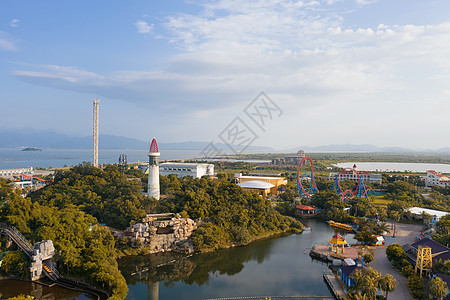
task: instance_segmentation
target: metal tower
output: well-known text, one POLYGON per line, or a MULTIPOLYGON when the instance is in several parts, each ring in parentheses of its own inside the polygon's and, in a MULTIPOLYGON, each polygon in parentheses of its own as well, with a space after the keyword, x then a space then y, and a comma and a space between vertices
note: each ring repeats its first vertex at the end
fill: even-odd
POLYGON ((93 163, 94 167, 98 167, 98 119, 99 99, 93 99, 93 163))
POLYGON ((153 138, 148 155, 149 157, 149 168, 148 175, 149 173, 148 182, 148 198, 155 197, 158 201, 160 198, 160 193, 159 170, 159 158, 160 154, 158 148, 157 143, 155 138, 153 138))
POLYGON ((415 269, 416 273, 419 268, 420 272, 420 276, 422 276, 422 271, 426 271, 431 272, 432 266, 432 258, 431 247, 427 246, 423 246, 421 244, 418 248, 416 263, 415 269))

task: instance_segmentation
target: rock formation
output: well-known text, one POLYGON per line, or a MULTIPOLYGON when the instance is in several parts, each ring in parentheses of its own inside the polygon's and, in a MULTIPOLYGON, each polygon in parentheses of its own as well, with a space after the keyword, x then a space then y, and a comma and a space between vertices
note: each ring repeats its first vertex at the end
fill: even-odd
POLYGON ((192 243, 189 238, 194 230, 197 229, 197 224, 191 219, 182 218, 177 214, 150 214, 143 218, 142 223, 137 223, 126 229, 127 235, 134 246, 139 243, 153 251, 168 251, 170 250, 190 253, 194 251, 192 243))

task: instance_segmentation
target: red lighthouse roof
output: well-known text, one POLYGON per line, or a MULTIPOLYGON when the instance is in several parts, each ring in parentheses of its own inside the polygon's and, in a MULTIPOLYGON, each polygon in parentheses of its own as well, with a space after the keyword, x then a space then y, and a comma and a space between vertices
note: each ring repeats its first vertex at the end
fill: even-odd
POLYGON ((151 143, 149 153, 157 153, 159 152, 157 143, 155 138, 154 137, 151 143))

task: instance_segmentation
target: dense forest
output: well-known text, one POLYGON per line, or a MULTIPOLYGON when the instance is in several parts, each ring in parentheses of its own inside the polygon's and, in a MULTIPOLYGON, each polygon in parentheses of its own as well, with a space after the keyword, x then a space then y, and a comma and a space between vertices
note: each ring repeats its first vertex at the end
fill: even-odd
MULTIPOLYGON (((160 201, 149 199, 140 192, 147 179, 144 174, 133 171, 124 174, 115 166, 107 166, 103 171, 88 164, 82 164, 63 171, 56 171, 54 183, 30 194, 25 198, 5 180, 0 179, 0 221, 16 227, 21 233, 33 243, 42 240, 52 240, 56 250, 54 260, 63 275, 83 279, 109 291, 114 299, 123 299, 127 292, 127 285, 117 266, 115 258, 118 241, 114 239, 109 228, 124 229, 132 222, 139 222, 148 212, 173 212, 197 220, 201 225, 194 233, 192 237, 196 250, 205 251, 228 247, 234 245, 244 245, 258 238, 290 230, 302 230, 302 223, 292 218, 283 216, 273 208, 270 201, 259 196, 255 193, 245 191, 224 176, 215 179, 209 178, 194 179, 191 177, 181 178, 171 175, 167 177, 161 175, 161 190, 164 195, 160 201)), ((7 275, 29 276, 27 257, 19 251, 11 251, 3 259, 3 265, 0 271, 7 275)), ((6 238, 0 236, 0 248, 5 251, 6 238)))
MULTIPOLYGON (((82 211, 81 207, 68 203, 60 207, 34 202, 29 198, 23 198, 18 192, 13 190, 4 180, 0 180, 1 193, 0 200, 0 221, 16 227, 32 243, 43 240, 53 240, 56 252, 54 259, 63 275, 80 278, 92 283, 112 293, 112 299, 122 299, 126 296, 127 288, 125 280, 118 269, 114 256, 115 241, 107 227, 98 225, 96 218, 82 211)), ((1 271, 7 275, 14 275, 24 277, 29 277, 28 257, 18 250, 7 253, 3 260, 1 271)), ((1 247, 5 245, 6 238, 2 236, 1 247)))
POLYGON ((295 219, 281 215, 278 211, 273 208, 269 199, 264 198, 253 192, 246 191, 229 180, 227 176, 220 176, 216 179, 210 178, 193 179, 190 175, 182 179, 172 175, 161 178, 161 191, 167 196, 159 201, 155 209, 159 212, 178 212, 181 216, 191 218, 195 220, 200 219, 204 223, 194 233, 192 237, 196 250, 200 251, 217 249, 235 245, 244 245, 257 238, 289 230, 302 230, 302 224, 295 219))

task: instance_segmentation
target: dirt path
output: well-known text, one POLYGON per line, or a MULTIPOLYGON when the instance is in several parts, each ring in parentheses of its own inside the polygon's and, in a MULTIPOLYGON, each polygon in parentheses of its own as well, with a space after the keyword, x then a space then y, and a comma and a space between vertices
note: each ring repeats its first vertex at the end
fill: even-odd
MULTIPOLYGON (((383 275, 387 273, 393 275, 397 282, 397 289, 393 292, 389 293, 388 300, 404 300, 413 299, 409 292, 409 289, 407 283, 407 278, 395 270, 387 258, 385 252, 386 248, 389 244, 396 243, 402 245, 414 242, 416 236, 419 235, 422 225, 416 224, 409 224, 397 223, 397 230, 395 239, 392 236, 392 232, 387 236, 385 245, 375 248, 374 253, 375 261, 371 263, 371 267, 375 269, 383 275)), ((393 225, 390 221, 386 224, 393 225)))

